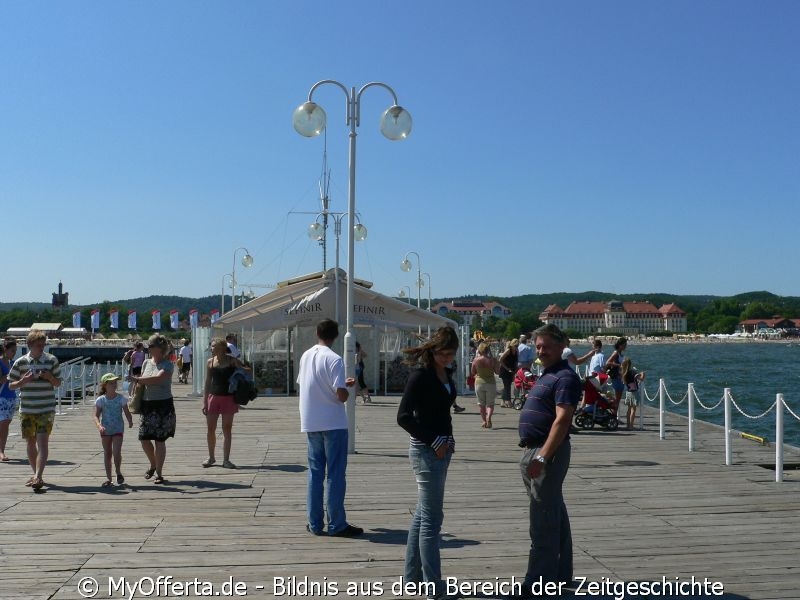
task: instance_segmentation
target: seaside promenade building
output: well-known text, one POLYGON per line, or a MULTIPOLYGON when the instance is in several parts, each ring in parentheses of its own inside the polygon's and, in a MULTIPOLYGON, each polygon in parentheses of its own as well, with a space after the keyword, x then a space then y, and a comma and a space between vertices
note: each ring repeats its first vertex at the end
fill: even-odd
POLYGON ((573 302, 564 309, 555 304, 550 305, 539 315, 539 319, 546 324, 553 324, 562 329, 571 329, 586 334, 618 333, 626 335, 637 335, 660 331, 670 331, 674 333, 687 333, 687 320, 686 313, 673 303, 657 308, 651 303, 642 301, 624 302, 613 300, 609 302, 595 302, 591 301, 573 302))
POLYGON ((499 303, 491 301, 485 302, 474 300, 468 301, 460 301, 442 302, 438 303, 431 308, 431 311, 441 316, 445 316, 449 313, 457 314, 461 316, 465 324, 472 325, 475 318, 478 317, 482 318, 493 316, 501 319, 505 319, 511 315, 511 310, 499 303))

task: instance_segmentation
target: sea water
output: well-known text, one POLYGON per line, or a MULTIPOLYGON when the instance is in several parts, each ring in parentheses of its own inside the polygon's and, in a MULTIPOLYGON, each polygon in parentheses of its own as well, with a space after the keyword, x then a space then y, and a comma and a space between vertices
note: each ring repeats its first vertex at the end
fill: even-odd
MULTIPOLYGON (((663 377, 668 394, 674 402, 681 402, 677 406, 667 398, 665 405, 666 410, 686 415, 688 411, 686 396, 689 382, 693 383, 698 400, 706 406, 716 406, 723 397, 725 388, 730 388, 732 397, 741 410, 751 416, 759 416, 775 403, 777 393, 782 393, 785 402, 795 414, 800 415, 800 343, 762 342, 676 343, 667 342, 641 343, 631 340, 625 354, 637 369, 646 373, 645 388, 649 398, 657 396, 659 379, 663 377)), ((775 440, 775 409, 759 419, 746 418, 733 406, 732 411, 732 426, 735 430, 763 437, 771 441, 775 440)), ((784 442, 800 448, 800 422, 784 409, 784 442)), ((721 403, 713 410, 705 410, 695 402, 695 419, 722 425, 724 421, 724 407, 721 403)), ((613 351, 612 345, 604 344, 604 353, 607 359, 613 351)), ((645 401, 645 408, 658 407, 658 399, 651 402, 645 401)), ((584 346, 574 345, 575 353, 582 356, 584 346)))

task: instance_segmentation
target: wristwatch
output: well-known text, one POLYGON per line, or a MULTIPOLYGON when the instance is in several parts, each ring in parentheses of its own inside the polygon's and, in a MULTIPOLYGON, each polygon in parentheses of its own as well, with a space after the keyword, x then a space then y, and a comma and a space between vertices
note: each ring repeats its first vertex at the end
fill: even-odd
POLYGON ((545 464, 547 463, 547 459, 544 457, 540 455, 536 455, 533 460, 539 462, 543 464, 545 464))

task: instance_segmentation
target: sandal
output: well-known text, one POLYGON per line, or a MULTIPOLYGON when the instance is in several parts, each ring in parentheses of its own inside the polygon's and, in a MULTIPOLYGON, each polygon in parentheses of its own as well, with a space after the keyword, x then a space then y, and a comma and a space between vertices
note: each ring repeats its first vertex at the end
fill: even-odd
POLYGON ((224 460, 223 464, 223 468, 230 469, 237 469, 237 466, 229 460, 224 460))
POLYGON ((27 487, 31 487, 35 479, 35 476, 32 476, 26 481, 25 486, 27 487))
POLYGON ((31 483, 31 487, 35 490, 39 490, 45 485, 43 480, 42 479, 37 477, 33 477, 31 483))
POLYGON ((112 487, 112 482, 109 478, 108 480, 104 481, 101 485, 102 488, 108 488, 112 487))
POLYGON ((211 457, 208 457, 202 464, 203 468, 207 468, 215 464, 216 462, 215 458, 211 457))
POLYGON ((159 474, 160 475, 157 475, 153 481, 154 484, 162 484, 166 481, 165 480, 163 476, 159 474))
POLYGON ((120 485, 124 484, 125 480, 124 476, 122 474, 118 474, 116 480, 117 478, 117 485, 120 485))
POLYGON ((148 480, 152 478, 156 470, 155 467, 154 467, 147 470, 144 475, 144 478, 148 480))

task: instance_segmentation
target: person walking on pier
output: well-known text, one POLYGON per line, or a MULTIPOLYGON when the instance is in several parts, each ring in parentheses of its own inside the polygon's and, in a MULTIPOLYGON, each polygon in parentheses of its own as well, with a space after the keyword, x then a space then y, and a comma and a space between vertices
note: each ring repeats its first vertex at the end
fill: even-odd
POLYGON ((163 469, 166 456, 166 440, 175 435, 176 425, 176 417, 171 386, 174 364, 168 357, 172 346, 165 336, 155 333, 148 340, 148 349, 151 356, 144 363, 141 376, 131 376, 132 381, 139 385, 144 385, 145 389, 141 404, 140 423, 138 436, 145 454, 149 461, 150 466, 145 473, 145 479, 151 479, 155 473, 154 484, 164 484, 163 469))
POLYGON ((512 408, 511 395, 511 389, 513 385, 514 376, 517 369, 517 353, 518 341, 515 337, 507 343, 504 351, 499 358, 500 366, 500 377, 503 383, 502 400, 502 407, 512 408))
POLYGON ((531 543, 523 597, 531 597, 531 585, 538 581, 571 584, 573 575, 573 556, 570 522, 563 496, 562 486, 569 467, 571 450, 569 439, 569 430, 573 414, 581 398, 582 387, 580 377, 561 356, 569 338, 555 325, 545 325, 534 332, 534 342, 543 370, 529 394, 521 412, 519 424, 520 446, 524 448, 520 466, 523 482, 530 499, 529 510, 529 531, 531 543))
POLYGON ((5 453, 10 424, 17 406, 17 393, 9 387, 8 375, 12 366, 12 362, 17 350, 17 344, 15 338, 9 337, 4 340, 2 350, 0 354, 0 462, 8 462, 9 458, 5 453))
POLYGON ((49 437, 53 428, 56 406, 55 389, 61 385, 59 362, 56 357, 43 351, 47 340, 45 332, 32 328, 27 337, 28 353, 22 356, 15 361, 8 376, 10 389, 19 391, 22 436, 26 439, 28 460, 34 475, 25 483, 37 491, 44 486, 43 474, 49 454, 49 437))
POLYGON ((121 472, 121 453, 124 431, 123 412, 130 429, 133 425, 132 416, 127 405, 127 398, 117 393, 117 383, 121 378, 113 373, 105 373, 100 380, 102 394, 95 400, 95 408, 94 421, 99 431, 104 452, 104 464, 107 478, 101 487, 107 488, 112 486, 112 457, 115 467, 117 484, 122 485, 125 480, 121 472))
POLYGON ((627 347, 627 339, 624 337, 619 337, 614 346, 615 350, 608 359, 606 363, 606 368, 610 383, 614 391, 615 395, 614 410, 618 411, 619 406, 625 386, 622 380, 621 371, 621 366, 624 359, 624 353, 627 347))
POLYGON ((343 359, 330 348, 339 335, 338 324, 329 318, 318 323, 316 330, 319 343, 304 352, 300 360, 297 381, 299 388, 299 403, 301 431, 306 433, 308 448, 307 513, 307 530, 314 535, 324 535, 324 486, 327 471, 328 492, 327 497, 328 535, 339 537, 356 537, 364 533, 362 528, 347 523, 344 502, 346 487, 346 472, 349 431, 345 404, 349 397, 348 388, 356 384, 355 378, 345 378, 343 359))
POLYGON ((193 354, 191 345, 189 340, 184 340, 183 345, 179 350, 179 354, 181 361, 181 366, 177 382, 186 384, 188 383, 188 379, 192 364, 192 356, 193 354))
POLYGON ((454 404, 457 392, 455 383, 447 367, 453 361, 459 346, 458 334, 450 327, 439 328, 430 340, 418 347, 404 349, 407 362, 415 366, 408 378, 397 414, 397 422, 410 435, 409 458, 418 489, 418 501, 408 532, 404 577, 406 581, 429 586, 428 597, 443 598, 445 592, 441 574, 440 533, 444 515, 443 509, 446 477, 455 445, 450 407, 454 404))
POLYGON ((477 349, 476 356, 472 362, 471 373, 475 378, 475 389, 477 402, 482 420, 482 427, 491 429, 496 397, 496 377, 499 367, 498 361, 492 356, 490 344, 481 341, 477 349))
POLYGON ((233 394, 229 391, 231 378, 237 370, 245 368, 241 361, 228 353, 227 342, 221 338, 214 338, 211 342, 212 357, 207 360, 202 412, 206 416, 208 457, 202 464, 203 467, 210 467, 216 463, 215 453, 216 445, 216 429, 220 414, 222 418, 223 446, 223 468, 235 469, 236 465, 230 461, 230 455, 232 443, 232 428, 235 415, 239 410, 239 406, 234 400, 233 394))

